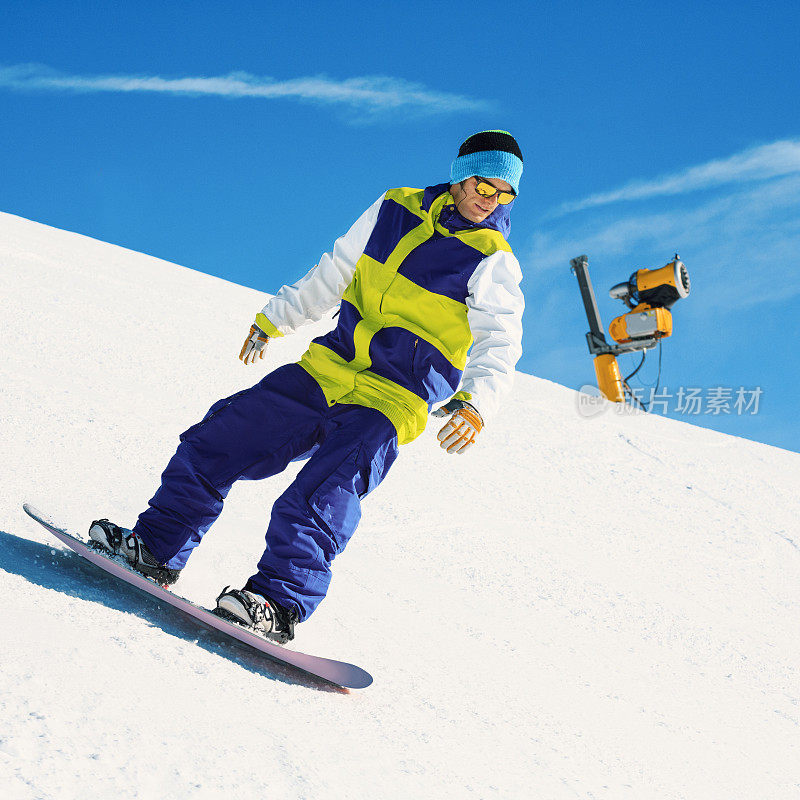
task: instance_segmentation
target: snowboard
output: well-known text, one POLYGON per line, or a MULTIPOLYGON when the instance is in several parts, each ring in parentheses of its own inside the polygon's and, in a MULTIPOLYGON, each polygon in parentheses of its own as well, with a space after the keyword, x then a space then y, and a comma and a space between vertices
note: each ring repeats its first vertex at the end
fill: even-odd
POLYGON ((78 555, 109 574, 121 579, 157 599, 163 601, 191 618, 256 650, 273 660, 288 665, 342 687, 354 689, 367 688, 373 680, 371 675, 356 665, 298 652, 269 641, 241 626, 221 618, 210 611, 176 594, 126 565, 121 558, 116 557, 103 549, 87 543, 80 538, 68 532, 29 504, 24 504, 23 509, 27 514, 78 555))

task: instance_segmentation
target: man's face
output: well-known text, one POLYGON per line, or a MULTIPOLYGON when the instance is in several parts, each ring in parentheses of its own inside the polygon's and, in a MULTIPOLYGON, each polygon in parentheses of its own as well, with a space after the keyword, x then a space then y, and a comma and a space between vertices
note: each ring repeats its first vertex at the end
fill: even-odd
MULTIPOLYGON (((478 178, 473 176, 460 183, 451 185, 450 192, 455 202, 456 208, 463 217, 472 222, 479 223, 483 221, 496 209, 498 202, 498 195, 487 198, 480 195, 475 191, 475 187, 478 182, 478 178)), ((511 185, 501 179, 494 178, 488 179, 482 178, 485 182, 489 183, 500 191, 513 192, 511 185)))

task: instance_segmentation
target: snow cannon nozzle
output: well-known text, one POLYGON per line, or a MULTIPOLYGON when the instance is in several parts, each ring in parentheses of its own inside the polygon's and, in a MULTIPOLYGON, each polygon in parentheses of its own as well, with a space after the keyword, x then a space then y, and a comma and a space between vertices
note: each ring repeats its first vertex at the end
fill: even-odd
POLYGON ((641 269, 634 272, 626 282, 616 284, 608 291, 612 299, 620 299, 630 308, 646 303, 650 308, 661 308, 670 309, 678 300, 688 296, 691 285, 687 268, 676 253, 674 259, 663 267, 654 269, 641 269))

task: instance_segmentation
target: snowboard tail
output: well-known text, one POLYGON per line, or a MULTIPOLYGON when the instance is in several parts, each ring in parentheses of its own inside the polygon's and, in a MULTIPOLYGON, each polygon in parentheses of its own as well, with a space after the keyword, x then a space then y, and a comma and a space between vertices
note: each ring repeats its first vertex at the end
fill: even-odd
POLYGON ((274 660, 294 667, 312 675, 346 688, 359 689, 368 687, 373 680, 371 675, 356 665, 312 655, 301 653, 271 642, 239 625, 225 619, 158 584, 151 579, 121 563, 114 558, 88 544, 80 538, 70 533, 28 503, 22 506, 27 514, 78 555, 106 572, 163 601, 197 621, 245 644, 274 660))

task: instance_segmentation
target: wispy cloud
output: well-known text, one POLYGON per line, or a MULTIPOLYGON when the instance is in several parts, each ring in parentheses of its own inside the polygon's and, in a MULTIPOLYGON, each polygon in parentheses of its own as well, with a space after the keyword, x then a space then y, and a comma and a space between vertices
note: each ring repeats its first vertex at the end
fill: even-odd
POLYGON ((762 180, 800 173, 800 139, 787 139, 752 148, 724 159, 715 160, 689 168, 680 172, 665 175, 651 179, 633 181, 613 190, 594 194, 582 199, 564 204, 557 209, 553 216, 623 201, 643 200, 662 196, 683 194, 729 184, 762 180))
POLYGON ((484 110, 490 105, 482 100, 429 89, 423 85, 385 76, 366 76, 338 80, 322 75, 281 80, 239 72, 213 77, 168 77, 141 75, 76 75, 64 74, 39 64, 25 64, 0 68, 0 87, 20 91, 46 91, 84 93, 105 92, 121 93, 140 92, 192 96, 213 96, 233 98, 287 99, 332 105, 341 105, 374 115, 389 111, 402 110, 428 114, 484 110))
POLYGON ((618 214, 590 212, 578 218, 564 218, 540 229, 534 237, 526 260, 536 274, 559 270, 566 272, 570 258, 586 252, 595 263, 613 266, 623 279, 629 272, 644 266, 652 267, 666 262, 677 249, 698 279, 696 289, 701 293, 705 285, 715 287, 706 300, 707 306, 732 310, 800 295, 800 274, 786 266, 795 262, 800 246, 800 177, 795 175, 775 179, 756 186, 740 187, 717 196, 659 211, 633 210, 618 214), (764 279, 778 270, 781 279, 775 281, 764 279))

